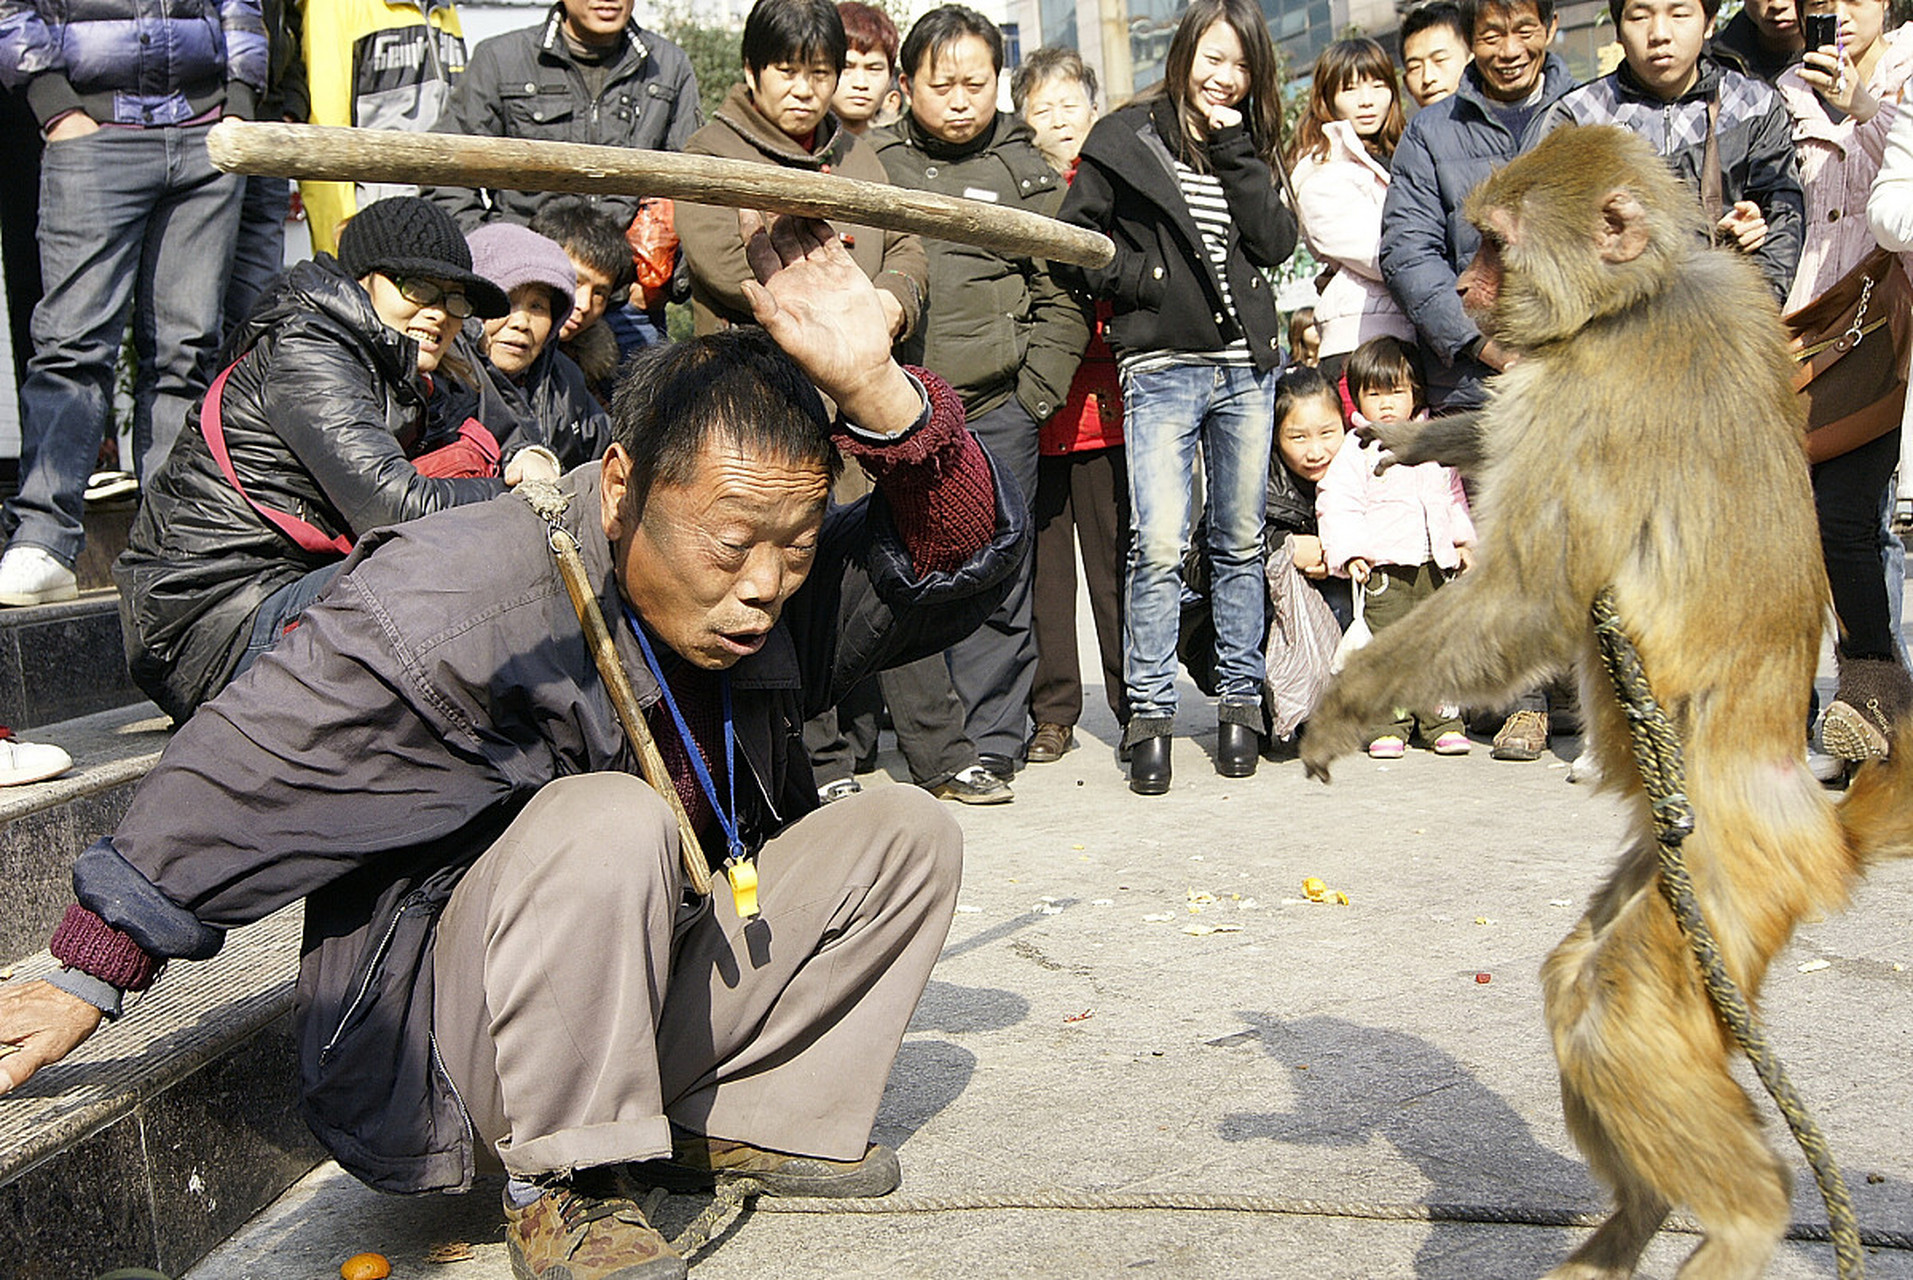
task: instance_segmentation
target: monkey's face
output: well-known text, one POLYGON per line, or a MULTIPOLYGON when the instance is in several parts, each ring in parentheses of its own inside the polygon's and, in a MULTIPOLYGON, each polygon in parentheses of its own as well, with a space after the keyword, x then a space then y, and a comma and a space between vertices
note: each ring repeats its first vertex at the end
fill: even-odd
MULTIPOLYGON (((1458 278, 1456 288, 1465 310, 1485 335, 1492 336, 1492 314, 1500 296, 1504 270, 1503 255, 1505 238, 1502 230, 1492 226, 1483 229, 1477 255, 1458 278)), ((1505 224, 1512 222, 1504 210, 1490 210, 1490 219, 1505 224)))

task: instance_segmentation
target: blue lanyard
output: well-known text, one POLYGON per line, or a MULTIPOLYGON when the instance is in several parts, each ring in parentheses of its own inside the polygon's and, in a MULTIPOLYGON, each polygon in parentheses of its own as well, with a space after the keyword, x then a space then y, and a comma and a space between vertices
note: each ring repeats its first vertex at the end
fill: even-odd
POLYGON ((727 860, 742 860, 746 853, 737 829, 735 793, 735 735, 729 672, 719 672, 724 747, 729 807, 719 802, 713 779, 636 615, 627 602, 623 609, 625 618, 660 689, 663 700, 677 729, 697 779, 709 801, 726 838, 727 860))

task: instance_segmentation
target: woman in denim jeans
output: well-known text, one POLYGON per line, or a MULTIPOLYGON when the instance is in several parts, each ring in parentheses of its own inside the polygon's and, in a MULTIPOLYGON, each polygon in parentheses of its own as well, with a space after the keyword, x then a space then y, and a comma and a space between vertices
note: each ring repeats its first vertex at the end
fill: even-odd
POLYGON ((1132 791, 1150 795, 1167 792, 1171 777, 1170 738, 1177 706, 1175 655, 1179 613, 1181 548, 1192 530, 1195 455, 1202 454, 1220 693, 1216 770, 1228 778, 1253 774, 1258 756, 1263 669, 1259 650, 1264 624, 1261 533, 1272 437, 1272 387, 1281 363, 1279 318, 1263 270, 1286 262, 1296 243, 1296 219, 1278 198, 1274 170, 1280 131, 1275 57, 1261 13, 1250 0, 1193 0, 1172 39, 1162 83, 1143 97, 1097 122, 1084 142, 1079 171, 1059 216, 1110 235, 1117 249, 1109 267, 1078 272, 1075 282, 1114 306, 1106 337, 1118 355, 1125 405, 1134 536, 1128 556, 1124 674, 1131 715, 1123 737, 1132 791))

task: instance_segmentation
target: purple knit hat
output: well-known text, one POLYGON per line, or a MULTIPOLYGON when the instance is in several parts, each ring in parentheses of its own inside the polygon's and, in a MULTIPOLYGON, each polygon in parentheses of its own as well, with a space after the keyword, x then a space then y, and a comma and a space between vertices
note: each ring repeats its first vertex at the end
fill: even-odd
POLYGON ((553 332, 559 331, 572 310, 577 284, 575 271, 564 249, 552 240, 516 223, 496 222, 483 225, 467 237, 473 261, 473 270, 509 294, 517 286, 530 283, 547 285, 552 291, 553 332))

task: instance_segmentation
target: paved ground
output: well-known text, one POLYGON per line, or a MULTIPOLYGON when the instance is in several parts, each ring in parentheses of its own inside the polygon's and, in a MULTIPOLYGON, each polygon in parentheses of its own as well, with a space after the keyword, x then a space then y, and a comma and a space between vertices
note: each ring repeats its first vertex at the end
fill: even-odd
MULTIPOLYGON (((1516 1224, 1524 1214, 1599 1210, 1603 1201, 1565 1136, 1539 1004, 1537 968, 1609 865, 1620 835, 1616 802, 1565 780, 1565 757, 1526 765, 1415 754, 1391 765, 1350 759, 1325 788, 1288 762, 1233 782, 1212 773, 1210 711, 1187 689, 1194 712, 1176 744, 1177 784, 1165 798, 1133 797, 1113 761, 1108 711, 1093 707, 1078 751, 1018 776, 1013 806, 958 811, 968 837, 966 881, 947 949, 903 1047, 875 1136, 900 1148, 906 1185, 880 1215, 748 1212, 695 1261, 699 1280, 848 1276, 973 1277, 1530 1277, 1561 1260, 1582 1231, 1516 1224), (1432 1205, 1462 1205, 1515 1219, 1507 1225, 1401 1220, 1432 1205), (1347 907, 1300 901, 1306 876, 1348 893, 1347 907)), ((1865 1228, 1913 1234, 1913 935, 1913 864, 1878 873, 1847 915, 1806 926, 1769 981, 1765 1005, 1774 1039, 1840 1156, 1865 1228)), ((323 1277, 360 1249, 389 1254, 398 1277, 507 1278, 495 1183, 459 1199, 388 1200, 325 1165, 188 1279, 323 1277), (432 1266, 425 1252, 454 1240, 474 1246, 473 1261, 432 1266)), ((1834 1275, 1829 1246, 1790 1244, 1768 1274, 1788 1279, 1834 1275)), ((1643 1275, 1670 1277, 1694 1237, 1665 1232, 1649 1253, 1643 1275)), ((1870 1276, 1913 1280, 1913 1252, 1882 1248, 1868 1258, 1870 1276)), ((1797 1222, 1825 1222, 1803 1165, 1794 1198, 1797 1222)), ((678 1197, 660 1213, 667 1230, 682 1226, 704 1202, 678 1197)))

